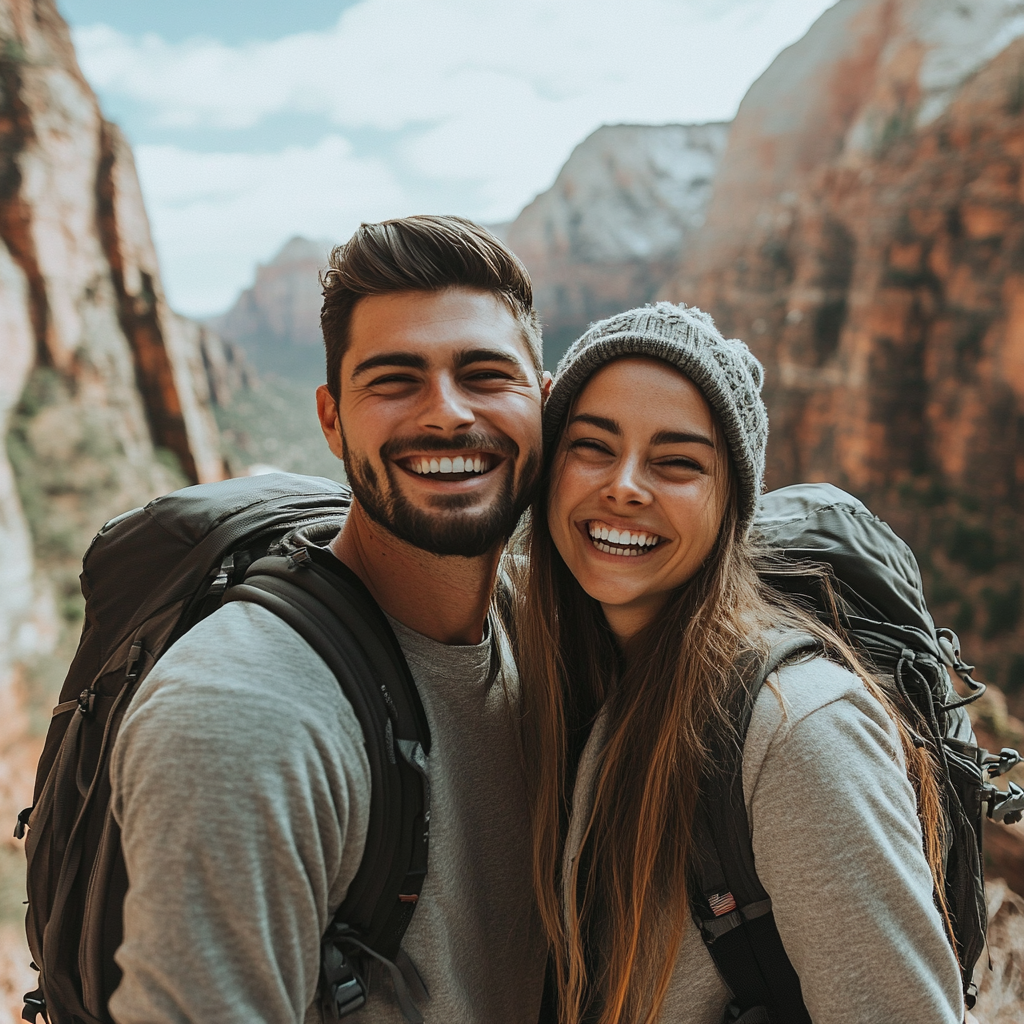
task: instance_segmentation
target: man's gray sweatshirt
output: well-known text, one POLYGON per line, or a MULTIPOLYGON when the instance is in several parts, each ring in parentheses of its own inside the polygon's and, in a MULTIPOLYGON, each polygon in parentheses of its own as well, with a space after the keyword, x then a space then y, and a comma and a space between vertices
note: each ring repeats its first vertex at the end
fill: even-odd
MULTIPOLYGON (((141 686, 115 745, 111 771, 115 815, 121 827, 130 885, 124 908, 124 941, 115 958, 125 974, 109 1005, 116 1024, 285 1024, 320 1020, 314 998, 320 962, 320 938, 361 862, 369 807, 370 777, 360 726, 331 671, 305 642, 272 614, 257 606, 234 602, 198 625, 169 651, 141 686)), ((440 644, 392 622, 421 695, 433 739, 428 770, 433 797, 428 875, 404 944, 432 996, 422 1007, 427 1024, 534 1024, 538 1015, 545 954, 531 890, 529 824, 509 700, 515 701, 518 683, 509 650, 497 637, 467 648, 440 644)), ((345 1019, 353 1024, 403 1024, 388 981, 374 974, 367 1006, 345 1019)))

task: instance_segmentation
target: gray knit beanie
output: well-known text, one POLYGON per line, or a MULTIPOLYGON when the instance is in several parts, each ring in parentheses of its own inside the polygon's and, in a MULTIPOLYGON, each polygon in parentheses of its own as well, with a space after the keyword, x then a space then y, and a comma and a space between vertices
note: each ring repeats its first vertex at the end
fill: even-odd
POLYGON ((646 356, 661 359, 677 367, 698 387, 721 423, 739 483, 739 526, 744 533, 752 522, 763 483, 768 425, 767 411, 760 394, 763 382, 763 367, 740 339, 724 340, 709 314, 696 308, 663 302, 634 309, 593 324, 568 350, 557 366, 553 386, 544 409, 544 444, 553 444, 573 401, 595 371, 612 360, 625 356, 646 356))

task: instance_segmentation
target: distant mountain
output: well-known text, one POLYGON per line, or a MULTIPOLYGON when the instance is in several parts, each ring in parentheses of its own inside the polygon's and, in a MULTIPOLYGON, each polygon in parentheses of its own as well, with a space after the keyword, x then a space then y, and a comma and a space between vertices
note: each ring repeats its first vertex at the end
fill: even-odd
MULTIPOLYGON (((512 222, 489 225, 525 262, 534 280, 536 301, 545 325, 545 362, 553 368, 562 351, 592 320, 651 299, 676 267, 693 234, 703 222, 717 165, 725 148, 729 126, 723 122, 700 125, 621 125, 601 127, 576 147, 550 189, 538 196, 512 222)), ((258 266, 253 286, 241 293, 232 310, 207 322, 213 329, 242 346, 257 369, 301 380, 322 380, 323 364, 319 318, 321 299, 319 277, 332 244, 295 237, 268 264, 258 266)))
POLYGON ((552 369, 568 343, 596 319, 651 299, 678 264, 695 231, 703 224, 715 174, 727 141, 730 126, 722 122, 700 125, 618 125, 601 127, 576 147, 550 189, 538 196, 511 224, 494 226, 529 268, 545 330, 545 361, 552 369))
POLYGON ((257 370, 295 378, 322 381, 324 369, 319 317, 321 303, 320 272, 326 265, 332 242, 313 241, 297 236, 289 240, 268 264, 257 266, 254 285, 240 294, 233 307, 226 313, 206 321, 213 330, 241 345, 257 370))

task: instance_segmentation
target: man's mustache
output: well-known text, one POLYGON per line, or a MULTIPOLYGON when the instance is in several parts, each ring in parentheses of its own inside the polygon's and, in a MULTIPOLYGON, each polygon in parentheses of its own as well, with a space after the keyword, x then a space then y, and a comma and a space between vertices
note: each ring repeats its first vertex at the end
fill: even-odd
POLYGON ((518 456, 520 451, 518 444, 510 438, 502 435, 494 436, 478 432, 459 435, 457 438, 444 439, 433 435, 424 435, 412 438, 390 439, 380 447, 380 456, 382 460, 394 460, 413 452, 420 453, 430 451, 442 452, 477 451, 503 455, 515 460, 518 456))

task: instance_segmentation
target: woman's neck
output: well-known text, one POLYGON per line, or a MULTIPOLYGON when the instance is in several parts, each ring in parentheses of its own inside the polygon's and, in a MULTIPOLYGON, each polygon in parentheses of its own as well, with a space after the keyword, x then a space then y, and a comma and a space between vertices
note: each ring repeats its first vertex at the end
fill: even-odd
POLYGON ((617 641, 624 650, 630 640, 649 625, 665 607, 669 595, 657 594, 650 597, 626 604, 601 604, 606 620, 617 641))

